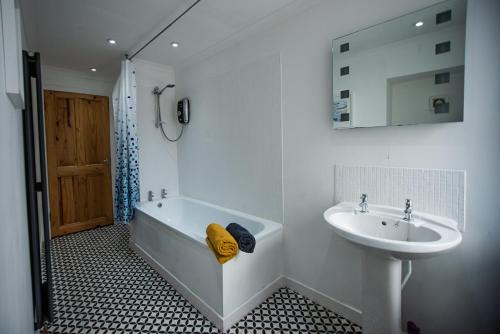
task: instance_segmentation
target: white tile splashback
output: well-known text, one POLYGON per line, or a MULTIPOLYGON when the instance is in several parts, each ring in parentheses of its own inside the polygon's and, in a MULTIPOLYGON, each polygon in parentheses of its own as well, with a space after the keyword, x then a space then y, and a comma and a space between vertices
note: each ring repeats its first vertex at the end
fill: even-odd
POLYGON ((334 203, 345 201, 358 201, 362 193, 368 194, 368 203, 394 206, 403 208, 405 199, 412 198, 414 210, 454 219, 458 224, 460 230, 465 231, 465 199, 466 175, 465 171, 453 170, 422 169, 391 167, 365 166, 354 166, 334 165, 334 203))

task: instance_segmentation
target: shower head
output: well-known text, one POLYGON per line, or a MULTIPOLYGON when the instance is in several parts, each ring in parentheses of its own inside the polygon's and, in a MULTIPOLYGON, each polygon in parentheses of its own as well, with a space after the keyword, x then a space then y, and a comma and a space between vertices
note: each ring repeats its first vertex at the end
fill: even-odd
POLYGON ((161 95, 165 89, 170 88, 174 88, 175 86, 175 84, 167 84, 166 86, 161 89, 159 87, 155 87, 153 90, 153 94, 157 95, 161 95))

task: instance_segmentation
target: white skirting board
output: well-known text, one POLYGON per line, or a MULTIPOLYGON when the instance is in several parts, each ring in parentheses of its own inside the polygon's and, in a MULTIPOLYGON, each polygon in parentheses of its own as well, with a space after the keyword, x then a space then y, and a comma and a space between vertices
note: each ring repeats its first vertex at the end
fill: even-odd
POLYGON ((280 277, 268 285, 233 312, 225 317, 223 317, 190 289, 159 263, 155 260, 142 248, 130 239, 129 245, 134 251, 158 272, 163 277, 184 297, 211 322, 220 330, 225 331, 232 327, 236 323, 280 288, 284 286, 284 278, 280 277))
POLYGON ((362 312, 359 310, 353 307, 343 303, 319 291, 293 279, 286 277, 284 279, 284 285, 289 288, 310 299, 320 305, 330 310, 359 325, 362 325, 362 312))

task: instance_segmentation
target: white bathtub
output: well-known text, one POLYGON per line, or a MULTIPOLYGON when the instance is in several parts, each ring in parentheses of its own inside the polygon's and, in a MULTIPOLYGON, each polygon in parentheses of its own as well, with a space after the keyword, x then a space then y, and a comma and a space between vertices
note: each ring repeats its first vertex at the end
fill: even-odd
POLYGON ((226 330, 243 317, 275 291, 283 285, 282 236, 282 225, 274 222, 186 197, 171 197, 159 201, 145 202, 138 204, 134 221, 130 225, 131 235, 130 246, 151 265, 203 314, 221 330, 226 330), (255 253, 249 254, 240 251, 236 257, 223 265, 219 264, 205 242, 205 229, 212 221, 225 226, 232 222, 236 222, 244 227, 256 237, 255 253))

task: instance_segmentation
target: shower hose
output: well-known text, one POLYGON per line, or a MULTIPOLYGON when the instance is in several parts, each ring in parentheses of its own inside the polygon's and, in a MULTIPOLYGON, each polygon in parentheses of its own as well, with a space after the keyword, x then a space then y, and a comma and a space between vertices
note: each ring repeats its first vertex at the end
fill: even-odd
POLYGON ((181 124, 181 129, 180 133, 177 137, 173 139, 168 136, 163 126, 164 124, 166 127, 166 122, 162 121, 160 103, 160 94, 155 94, 156 99, 156 103, 158 122, 158 126, 160 129, 163 135, 168 141, 172 142, 176 142, 182 137, 185 124, 181 124))

